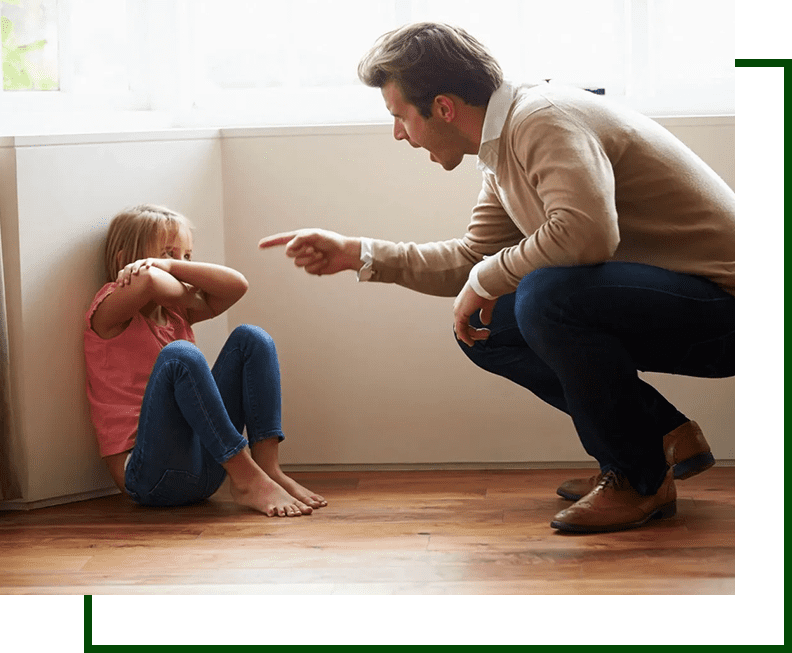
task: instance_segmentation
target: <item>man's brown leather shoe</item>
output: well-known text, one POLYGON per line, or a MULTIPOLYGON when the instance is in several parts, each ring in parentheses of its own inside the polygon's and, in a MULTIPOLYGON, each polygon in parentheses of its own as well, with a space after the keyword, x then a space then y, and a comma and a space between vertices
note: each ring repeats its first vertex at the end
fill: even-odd
POLYGON ((673 517, 676 513, 676 492, 672 470, 669 469, 664 481, 655 495, 643 496, 633 489, 628 480, 611 471, 603 474, 595 488, 584 497, 568 508, 559 512, 551 523, 551 527, 563 531, 583 533, 605 532, 623 530, 638 527, 653 519, 673 517))
MULTIPOLYGON (((708 444, 698 424, 693 421, 689 421, 663 436, 663 440, 667 463, 672 466, 675 480, 683 480, 689 478, 706 470, 713 466, 715 461, 708 444)), ((601 479, 601 474, 597 474, 585 479, 580 478, 568 480, 557 489, 557 494, 563 498, 573 501, 577 501, 593 489, 601 479)))

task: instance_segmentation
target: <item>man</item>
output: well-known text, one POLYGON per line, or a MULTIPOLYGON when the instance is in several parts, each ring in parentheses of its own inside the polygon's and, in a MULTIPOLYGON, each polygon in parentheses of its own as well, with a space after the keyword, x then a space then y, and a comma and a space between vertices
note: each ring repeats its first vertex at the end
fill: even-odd
POLYGON ((698 157, 654 121, 586 91, 544 84, 516 87, 504 82, 500 67, 483 46, 461 29, 425 22, 384 34, 359 65, 358 74, 365 84, 379 88, 394 120, 394 138, 429 151, 431 160, 452 171, 468 153, 477 155, 484 182, 466 234, 461 239, 420 245, 349 237, 313 228, 262 239, 260 248, 284 244, 297 265, 314 275, 357 269, 358 279, 394 283, 428 294, 454 297, 454 330, 464 352, 478 366, 516 382, 571 417, 585 450, 599 462, 601 473, 591 478, 566 481, 557 493, 577 502, 554 517, 551 527, 576 533, 621 530, 675 514, 675 478, 687 478, 712 466, 714 459, 700 429, 637 375, 642 370, 705 377, 725 377, 734 375, 734 193, 698 157))

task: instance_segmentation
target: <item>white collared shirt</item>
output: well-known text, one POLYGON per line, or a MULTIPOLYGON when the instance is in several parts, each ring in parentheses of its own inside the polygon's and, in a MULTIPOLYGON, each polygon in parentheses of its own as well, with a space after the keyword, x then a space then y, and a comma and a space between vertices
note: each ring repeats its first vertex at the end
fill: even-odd
POLYGON ((482 128, 481 143, 478 155, 477 169, 494 174, 497 167, 498 159, 499 140, 510 109, 517 92, 517 87, 505 81, 492 95, 488 103, 482 128))

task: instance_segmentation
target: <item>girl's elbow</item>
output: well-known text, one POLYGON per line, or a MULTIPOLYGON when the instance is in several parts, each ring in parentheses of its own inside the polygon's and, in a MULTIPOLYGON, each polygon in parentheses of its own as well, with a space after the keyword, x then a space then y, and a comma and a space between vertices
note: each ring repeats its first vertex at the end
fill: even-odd
POLYGON ((233 303, 235 303, 241 299, 247 292, 249 288, 249 283, 245 277, 240 274, 238 279, 234 287, 235 292, 233 294, 233 303))
POLYGON ((245 277, 240 274, 231 291, 228 296, 231 305, 232 305, 239 301, 247 292, 249 288, 249 283, 245 277))
POLYGON ((142 293, 144 293, 149 300, 164 305, 171 301, 176 289, 176 280, 168 273, 156 267, 153 266, 149 268, 142 268, 139 272, 136 279, 131 283, 137 283, 142 293))

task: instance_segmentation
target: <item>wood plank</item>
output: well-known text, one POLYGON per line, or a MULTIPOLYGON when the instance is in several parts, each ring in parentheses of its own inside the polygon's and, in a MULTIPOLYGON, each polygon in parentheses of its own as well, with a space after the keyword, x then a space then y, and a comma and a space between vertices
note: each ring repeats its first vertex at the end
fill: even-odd
POLYGON ((9 594, 473 594, 735 594, 734 468, 717 467, 678 485, 678 516, 629 531, 581 536, 559 533, 548 527, 554 513, 570 504, 555 495, 555 488, 567 478, 587 475, 590 470, 401 471, 309 472, 292 474, 298 481, 329 498, 329 505, 309 516, 292 519, 269 518, 233 504, 225 485, 210 501, 180 509, 147 509, 117 495, 26 512, 0 512, 0 593, 9 594))

